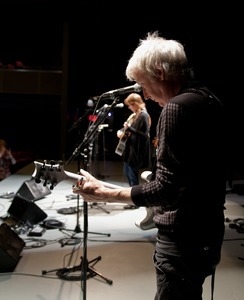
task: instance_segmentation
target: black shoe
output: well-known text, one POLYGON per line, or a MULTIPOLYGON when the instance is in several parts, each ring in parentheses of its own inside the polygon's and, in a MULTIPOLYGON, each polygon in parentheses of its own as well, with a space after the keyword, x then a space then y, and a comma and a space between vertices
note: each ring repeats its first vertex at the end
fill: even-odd
POLYGON ((140 208, 135 205, 126 205, 125 204, 124 209, 137 209, 140 208))

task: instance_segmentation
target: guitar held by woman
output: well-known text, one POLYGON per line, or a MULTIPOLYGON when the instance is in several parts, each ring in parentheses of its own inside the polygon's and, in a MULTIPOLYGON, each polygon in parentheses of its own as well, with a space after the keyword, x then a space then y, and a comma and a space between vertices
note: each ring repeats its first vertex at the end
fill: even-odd
POLYGON ((117 136, 119 139, 119 141, 115 151, 115 153, 121 156, 123 155, 126 146, 126 142, 130 134, 130 132, 125 128, 127 128, 132 124, 134 119, 136 115, 136 113, 132 113, 126 121, 125 120, 124 126, 123 128, 117 131, 117 136))

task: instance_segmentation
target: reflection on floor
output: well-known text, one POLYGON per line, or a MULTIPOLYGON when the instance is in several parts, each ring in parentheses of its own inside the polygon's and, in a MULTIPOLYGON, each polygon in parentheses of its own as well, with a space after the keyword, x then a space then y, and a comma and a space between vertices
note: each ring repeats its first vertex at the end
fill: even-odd
MULTIPOLYGON (((0 260, 1 266, 9 267, 15 262, 14 270, 8 273, 0 271, 1 298, 11 300, 21 299, 32 300, 36 299, 55 300, 78 300, 115 299, 120 300, 153 299, 155 290, 155 274, 152 261, 156 230, 155 228, 144 232, 135 226, 135 221, 144 218, 146 212, 144 208, 129 210, 124 209, 122 204, 116 203, 110 204, 106 203, 88 204, 86 217, 82 198, 72 196, 71 189, 72 183, 68 180, 63 180, 52 190, 51 194, 33 203, 49 216, 41 223, 46 222, 48 229, 41 233, 28 234, 29 229, 23 226, 14 232, 14 236, 11 240, 9 234, 0 234, 0 260), (18 256, 8 252, 9 248, 22 249, 19 240, 24 241, 25 245, 18 256), (85 257, 88 261, 89 273, 85 274, 82 272, 85 257), (8 251, 2 239, 7 239, 8 244, 8 251)), ((243 300, 244 290, 243 280, 244 276, 244 254, 242 225, 237 222, 244 217, 244 195, 239 191, 234 190, 226 194, 226 230, 221 262, 217 269, 215 286, 214 299, 228 300, 232 299, 243 300)), ((12 204, 13 196, 26 180, 30 179, 35 169, 34 164, 30 164, 10 177, 0 182, 0 216, 5 217, 9 208, 12 204)), ((100 162, 98 167, 101 180, 118 185, 128 186, 123 175, 121 162, 112 162, 100 162)), ((204 300, 210 299, 211 285, 210 278, 206 279, 204 286, 204 300)), ((67 166, 67 171, 76 173, 76 164, 67 166)))

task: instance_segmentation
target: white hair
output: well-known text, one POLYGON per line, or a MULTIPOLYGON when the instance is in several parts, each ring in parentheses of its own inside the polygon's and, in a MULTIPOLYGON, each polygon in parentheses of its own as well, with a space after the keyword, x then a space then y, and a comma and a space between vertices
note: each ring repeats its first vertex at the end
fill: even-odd
POLYGON ((126 70, 126 76, 130 81, 134 81, 134 76, 137 71, 141 72, 146 73, 149 78, 154 78, 158 76, 158 70, 163 70, 165 75, 165 80, 176 79, 180 79, 184 74, 185 69, 187 65, 187 58, 184 49, 183 45, 179 42, 175 40, 168 40, 164 38, 159 36, 158 31, 152 33, 148 33, 146 39, 141 39, 138 46, 133 53, 128 63, 126 70))

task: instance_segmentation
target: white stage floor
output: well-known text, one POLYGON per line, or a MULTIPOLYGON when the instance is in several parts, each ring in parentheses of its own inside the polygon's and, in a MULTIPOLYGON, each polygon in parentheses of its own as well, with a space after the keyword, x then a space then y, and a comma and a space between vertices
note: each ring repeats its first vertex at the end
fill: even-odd
MULTIPOLYGON (((23 249, 14 270, 8 273, 4 272, 0 273, 0 293, 2 299, 14 300, 18 299, 33 300, 83 300, 114 299, 118 300, 153 299, 155 291, 155 274, 152 259, 156 230, 142 231, 134 225, 137 219, 143 219, 145 215, 145 208, 130 210, 124 209, 122 204, 112 204, 100 203, 96 206, 88 206, 88 235, 84 235, 85 219, 82 199, 68 198, 72 193, 72 183, 67 180, 63 180, 52 190, 51 194, 33 203, 48 215, 45 221, 54 220, 53 226, 62 224, 64 229, 47 229, 41 237, 29 236, 23 230, 16 236, 24 241, 26 245, 23 249), (90 262, 89 266, 94 267, 98 275, 84 280, 80 273, 81 261, 86 256, 89 262, 95 261, 95 265, 90 262), (70 209, 74 213, 66 214, 58 213, 70 209), (73 269, 74 272, 65 272, 64 268, 73 269), (83 294, 82 288, 85 282, 85 290, 83 294)), ((238 258, 244 257, 244 247, 242 246, 244 234, 230 228, 226 222, 226 231, 222 254, 222 259, 217 269, 216 276, 214 300, 242 300, 244 293, 244 261, 238 258)), ((0 182, 0 195, 10 192, 15 193, 25 181, 30 179, 36 167, 32 164, 0 182)), ((244 196, 229 192, 226 196, 226 217, 232 220, 239 218, 244 218, 244 196)), ((122 167, 120 162, 101 162, 101 170, 106 182, 126 186, 122 173, 122 167)), ((11 199, 0 198, 0 216, 5 216, 11 203, 11 199)), ((209 277, 204 284, 204 300, 210 300, 211 281, 209 277)), ((76 168, 69 167, 71 172, 76 168)), ((6 251, 2 247, 2 252, 6 251)))

